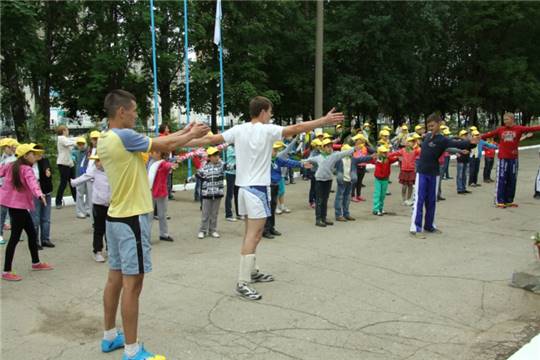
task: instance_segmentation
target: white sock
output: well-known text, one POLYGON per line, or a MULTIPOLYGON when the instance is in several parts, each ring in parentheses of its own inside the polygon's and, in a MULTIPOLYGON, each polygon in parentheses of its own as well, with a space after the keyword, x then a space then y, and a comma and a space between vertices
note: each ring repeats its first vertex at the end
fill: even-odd
POLYGON ((133 343, 135 344, 125 344, 124 352, 127 356, 129 358, 133 358, 139 352, 140 348, 139 344, 137 343, 133 343))
POLYGON ((112 329, 104 331, 104 335, 103 339, 108 341, 112 341, 116 338, 117 334, 117 330, 116 328, 112 328, 112 329))
POLYGON ((251 274, 254 268, 255 264, 255 254, 251 254, 247 255, 241 255, 240 261, 239 278, 238 282, 241 283, 250 283, 251 281, 251 274))

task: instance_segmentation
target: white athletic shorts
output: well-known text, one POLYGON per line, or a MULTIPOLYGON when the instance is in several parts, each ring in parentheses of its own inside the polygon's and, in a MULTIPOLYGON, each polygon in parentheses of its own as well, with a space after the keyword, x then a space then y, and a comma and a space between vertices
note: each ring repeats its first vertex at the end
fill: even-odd
POLYGON ((262 219, 271 216, 270 201, 270 187, 264 186, 251 186, 247 187, 240 187, 238 197, 238 210, 240 215, 247 216, 248 219, 262 219))

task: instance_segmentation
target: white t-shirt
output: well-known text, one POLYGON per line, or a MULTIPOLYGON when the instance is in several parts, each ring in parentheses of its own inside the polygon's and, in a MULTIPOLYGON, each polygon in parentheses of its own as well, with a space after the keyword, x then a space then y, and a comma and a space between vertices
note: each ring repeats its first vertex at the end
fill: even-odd
POLYGON ((271 164, 272 147, 274 142, 282 139, 283 127, 270 124, 254 123, 248 122, 234 127, 224 132, 222 135, 226 143, 234 144, 235 148, 236 162, 236 179, 235 184, 238 186, 269 186, 271 182, 271 178, 270 174, 271 164))

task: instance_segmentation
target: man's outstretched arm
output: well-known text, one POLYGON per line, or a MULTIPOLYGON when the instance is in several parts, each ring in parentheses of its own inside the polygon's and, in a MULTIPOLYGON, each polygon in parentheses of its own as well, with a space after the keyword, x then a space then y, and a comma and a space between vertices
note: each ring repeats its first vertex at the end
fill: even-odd
POLYGON ((314 120, 305 122, 298 124, 288 126, 283 129, 282 136, 285 137, 295 136, 295 135, 313 130, 313 129, 323 127, 329 125, 334 125, 343 122, 344 118, 343 113, 339 112, 335 112, 335 108, 332 108, 324 117, 314 120))

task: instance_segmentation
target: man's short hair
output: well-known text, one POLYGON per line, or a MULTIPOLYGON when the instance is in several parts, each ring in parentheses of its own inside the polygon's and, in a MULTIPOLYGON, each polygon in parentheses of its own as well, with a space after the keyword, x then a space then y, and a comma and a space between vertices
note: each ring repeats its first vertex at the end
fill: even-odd
POLYGON ((268 111, 269 109, 273 107, 273 105, 271 101, 267 98, 262 96, 257 96, 251 100, 249 106, 250 116, 251 118, 255 118, 259 116, 262 110, 268 111))
POLYGON ((105 98, 104 103, 104 108, 109 118, 113 118, 115 116, 117 111, 120 107, 129 108, 132 106, 131 101, 136 102, 136 99, 134 95, 127 91, 119 89, 117 89, 108 93, 105 98))
POLYGON ((429 124, 431 122, 435 122, 439 123, 442 122, 442 119, 439 113, 436 112, 429 115, 426 121, 426 124, 429 124))
POLYGON ((503 120, 505 117, 509 117, 515 120, 515 115, 513 113, 509 112, 505 112, 503 116, 503 120))

